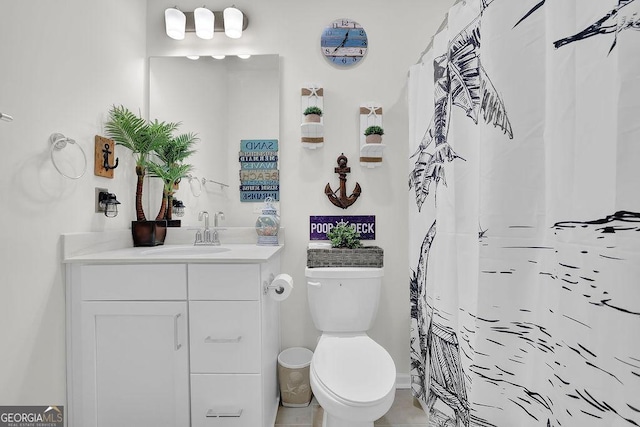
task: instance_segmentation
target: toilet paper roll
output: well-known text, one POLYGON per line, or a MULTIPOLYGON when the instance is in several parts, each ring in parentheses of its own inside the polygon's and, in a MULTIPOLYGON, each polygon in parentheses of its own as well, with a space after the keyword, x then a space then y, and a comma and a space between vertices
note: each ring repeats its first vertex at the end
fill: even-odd
POLYGON ((293 289, 293 280, 291 276, 287 274, 279 274, 273 280, 269 287, 269 296, 273 299, 277 301, 282 301, 288 298, 291 293, 293 289))

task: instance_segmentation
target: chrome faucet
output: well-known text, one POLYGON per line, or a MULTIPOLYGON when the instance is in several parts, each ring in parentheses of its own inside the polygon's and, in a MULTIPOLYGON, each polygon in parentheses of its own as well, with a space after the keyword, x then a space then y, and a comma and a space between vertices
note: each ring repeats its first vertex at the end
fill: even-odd
POLYGON ((217 229, 218 225, 218 219, 224 219, 224 214, 221 212, 216 212, 214 215, 214 228, 213 230, 209 228, 209 213, 206 211, 201 211, 198 215, 198 220, 202 221, 204 217, 204 230, 197 230, 195 238, 194 245, 211 245, 216 246, 220 245, 220 242, 217 229))

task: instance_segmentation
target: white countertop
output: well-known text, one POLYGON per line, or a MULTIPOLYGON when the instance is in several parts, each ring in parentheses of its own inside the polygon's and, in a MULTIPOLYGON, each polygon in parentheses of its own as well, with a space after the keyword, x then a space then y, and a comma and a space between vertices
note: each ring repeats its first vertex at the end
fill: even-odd
MULTIPOLYGON (((187 243, 185 239, 175 238, 168 241, 163 245, 151 247, 131 247, 130 230, 114 232, 84 233, 64 234, 63 239, 62 263, 69 263, 114 264, 138 263, 256 263, 265 262, 282 250, 283 245, 271 246, 259 246, 254 243, 246 243, 246 238, 229 238, 228 243, 222 242, 221 246, 195 246, 191 243, 187 243)), ((190 231, 187 238, 192 242, 190 231)), ((251 236, 251 240, 255 241, 255 237, 251 236)))
MULTIPOLYGON (((117 263, 232 263, 247 263, 264 262, 280 251, 283 246, 258 246, 254 244, 230 244, 219 247, 227 250, 223 252, 205 253, 192 253, 187 250, 191 247, 184 245, 165 245, 153 247, 131 247, 69 257, 64 260, 65 263, 102 263, 106 264, 117 263)), ((210 247, 202 246, 197 249, 204 249, 210 247)))

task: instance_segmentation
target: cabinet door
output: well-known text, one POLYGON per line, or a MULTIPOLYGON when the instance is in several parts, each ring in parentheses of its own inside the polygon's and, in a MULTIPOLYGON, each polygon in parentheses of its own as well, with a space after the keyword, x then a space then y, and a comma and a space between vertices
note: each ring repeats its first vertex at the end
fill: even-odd
POLYGON ((83 307, 82 372, 84 396, 83 403, 84 409, 82 427, 189 427, 189 388, 187 322, 187 302, 84 302, 83 307))

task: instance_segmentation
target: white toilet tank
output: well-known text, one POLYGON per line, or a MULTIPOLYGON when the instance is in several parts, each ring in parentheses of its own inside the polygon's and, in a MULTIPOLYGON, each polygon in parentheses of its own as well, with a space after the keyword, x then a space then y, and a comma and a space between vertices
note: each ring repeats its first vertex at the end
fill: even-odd
POLYGON ((308 299, 312 318, 317 329, 324 332, 364 332, 370 329, 376 316, 379 302, 382 279, 384 272, 384 268, 345 267, 307 268, 305 271, 307 282, 308 299))

